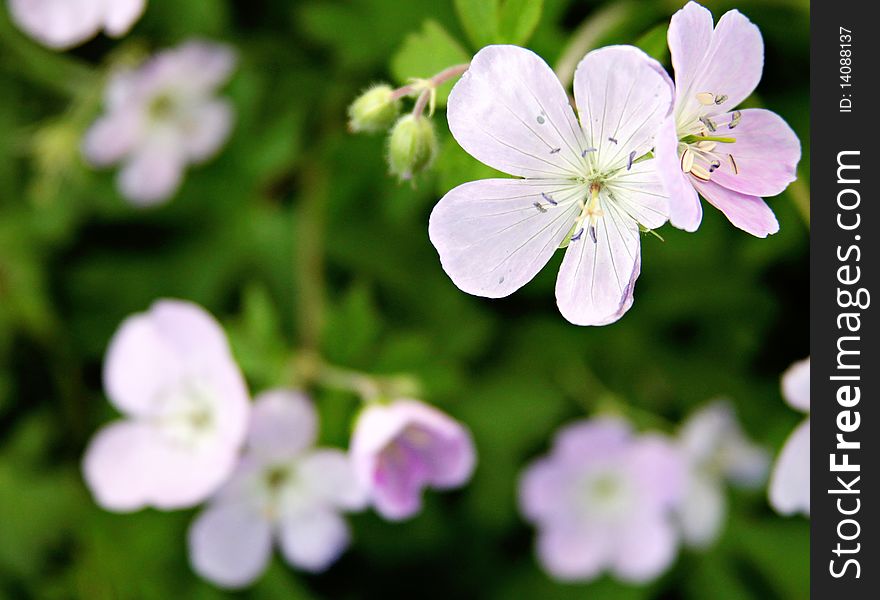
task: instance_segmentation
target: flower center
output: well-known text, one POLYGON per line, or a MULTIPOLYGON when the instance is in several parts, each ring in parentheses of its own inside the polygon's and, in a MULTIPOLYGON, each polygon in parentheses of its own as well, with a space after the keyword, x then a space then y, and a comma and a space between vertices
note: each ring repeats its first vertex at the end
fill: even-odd
POLYGON ((170 119, 176 111, 176 104, 173 98, 168 93, 161 93, 154 97, 150 102, 148 108, 148 113, 152 120, 161 121, 170 119))
POLYGON ((609 470, 590 475, 583 481, 581 489, 580 504, 585 514, 593 518, 597 517, 604 520, 612 520, 618 518, 625 518, 630 510, 632 496, 630 487, 625 480, 616 473, 609 470))
POLYGON ((717 107, 728 99, 727 95, 708 92, 701 92, 695 95, 698 109, 695 114, 678 121, 678 149, 682 171, 702 181, 710 181, 713 174, 720 169, 734 175, 739 174, 739 167, 731 149, 736 140, 731 131, 740 124, 742 117, 741 111, 733 111, 729 116, 717 114, 717 107))
POLYGON ((175 389, 160 400, 161 409, 160 415, 156 420, 156 426, 173 442, 196 451, 210 442, 216 431, 215 399, 212 390, 202 382, 190 381, 175 389))

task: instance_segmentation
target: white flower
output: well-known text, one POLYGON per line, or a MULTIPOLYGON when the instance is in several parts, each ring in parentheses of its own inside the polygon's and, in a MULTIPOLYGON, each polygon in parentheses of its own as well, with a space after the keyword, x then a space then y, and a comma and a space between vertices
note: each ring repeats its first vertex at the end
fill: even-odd
POLYGON ((643 160, 653 147, 655 133, 672 108, 672 82, 658 63, 633 46, 612 46, 590 52, 579 64, 573 81, 578 116, 572 111, 567 94, 549 66, 534 53, 514 46, 489 46, 479 51, 449 97, 448 112, 449 129, 462 148, 486 165, 520 178, 490 179, 465 183, 446 193, 430 216, 429 234, 447 274, 462 291, 482 297, 506 297, 530 281, 561 246, 567 246, 556 283, 556 302, 563 316, 577 325, 604 325, 618 320, 632 305, 634 284, 640 272, 640 226, 655 230, 667 220, 667 199, 653 160, 643 160))
POLYGON ((235 53, 228 46, 192 40, 174 49, 162 51, 137 69, 118 73, 111 80, 105 93, 106 113, 95 122, 86 134, 83 147, 86 158, 95 166, 106 166, 120 162, 124 165, 119 174, 118 184, 122 194, 135 204, 144 205, 155 204, 168 199, 179 187, 187 164, 204 162, 215 154, 229 136, 233 121, 233 110, 229 102, 214 95, 229 78, 236 62, 235 53))
POLYGON ((685 541, 692 546, 704 547, 714 542, 719 533, 727 511, 724 485, 727 480, 740 487, 754 488, 762 484, 766 477, 769 458, 764 450, 748 440, 740 427, 732 407, 727 401, 715 401, 694 412, 683 425, 679 434, 679 446, 689 465, 686 495, 679 511, 680 521, 685 541))
POLYGON ((214 319, 196 304, 174 300, 163 300, 155 303, 148 312, 132 316, 125 320, 111 341, 104 367, 104 386, 109 399, 127 417, 103 427, 88 445, 83 464, 85 479, 98 504, 109 510, 130 511, 149 506, 164 509, 189 507, 201 502, 218 488, 231 472, 244 439, 249 406, 247 389, 229 348, 223 331, 214 319))
POLYGON ((791 407, 809 416, 795 429, 786 442, 774 465, 769 488, 769 499, 772 506, 782 514, 788 515, 800 512, 808 517, 810 513, 810 359, 808 358, 793 364, 782 376, 782 396, 791 407))
POLYGON ((147 0, 9 0, 9 7, 13 19, 20 28, 42 44, 55 49, 65 49, 79 44, 93 37, 101 30, 114 37, 120 37, 128 32, 144 11, 147 0))
POLYGON ((246 453, 229 481, 192 524, 189 535, 190 560, 197 573, 220 586, 234 588, 245 586, 257 579, 267 566, 275 538, 287 562, 306 571, 321 571, 333 563, 348 545, 350 537, 348 526, 338 512, 362 509, 366 503, 366 493, 358 483, 346 454, 339 450, 312 447, 317 436, 317 417, 309 400, 301 394, 285 390, 274 390, 260 395, 256 400, 249 429, 246 453))

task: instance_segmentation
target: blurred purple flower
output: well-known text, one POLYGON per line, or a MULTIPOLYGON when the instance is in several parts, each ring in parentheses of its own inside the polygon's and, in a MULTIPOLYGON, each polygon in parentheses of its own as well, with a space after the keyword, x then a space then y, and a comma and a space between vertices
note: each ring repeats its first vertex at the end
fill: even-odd
POLYGON ((764 57, 763 41, 759 29, 737 10, 724 14, 714 29, 712 13, 695 2, 690 2, 672 17, 668 33, 668 41, 675 73, 676 93, 674 114, 661 129, 655 152, 669 197, 669 214, 672 225, 688 231, 696 231, 703 217, 698 193, 724 213, 733 225, 760 238, 779 231, 776 216, 761 197, 779 195, 796 177, 796 167, 801 155, 799 140, 789 126, 775 113, 762 109, 734 110, 757 86, 762 74, 764 57))
POLYGON ((672 109, 672 82, 659 64, 634 46, 611 46, 588 53, 578 66, 573 81, 580 122, 571 108, 567 94, 549 66, 531 51, 513 46, 489 46, 478 52, 448 99, 448 121, 452 134, 465 151, 489 166, 519 178, 472 181, 450 190, 437 204, 430 217, 429 234, 447 274, 462 291, 482 297, 505 297, 532 280, 560 247, 567 247, 556 283, 556 302, 564 318, 577 325, 604 325, 618 320, 632 305, 634 283, 640 272, 640 225, 654 230, 667 221, 667 200, 653 160, 640 160, 654 147, 654 135, 672 109))
POLYGON ((619 579, 632 582, 644 582, 655 578, 671 564, 675 557, 679 539, 673 516, 684 495, 686 466, 676 447, 666 438, 655 434, 635 435, 626 422, 611 417, 573 423, 558 432, 550 454, 531 463, 520 480, 519 497, 522 514, 538 528, 537 551, 539 561, 548 573, 559 580, 591 580, 607 569, 619 579))
POLYGON ((784 399, 791 407, 809 415, 794 431, 787 440, 774 465, 769 488, 769 499, 771 504, 779 513, 788 515, 800 512, 807 516, 810 514, 810 359, 808 358, 793 364, 782 376, 782 391, 784 399))
POLYGON ((204 162, 215 154, 228 138, 233 124, 233 108, 227 100, 215 97, 218 88, 228 81, 236 61, 235 53, 228 46, 200 41, 190 41, 176 48, 160 52, 139 68, 118 73, 112 78, 105 92, 106 113, 91 126, 84 139, 83 150, 87 159, 95 166, 106 166, 121 162, 118 184, 123 195, 136 205, 152 205, 167 200, 179 188, 187 164, 204 162))
POLYGON ((727 401, 719 400, 710 403, 696 411, 685 421, 679 433, 678 441, 682 454, 689 465, 685 496, 679 511, 680 523, 685 541, 694 547, 704 547, 714 542, 718 535, 727 512, 724 484, 727 480, 740 487, 753 488, 760 486, 766 479, 769 462, 767 453, 749 440, 741 429, 732 406, 727 401))
POLYGON ((9 0, 8 4, 13 21, 26 33, 44 45, 56 49, 65 49, 79 44, 93 37, 101 30, 114 37, 119 37, 127 33, 144 11, 147 0, 9 0))
POLYGON ((421 509, 423 488, 449 489, 463 485, 471 476, 476 460, 475 449, 469 432, 462 425, 443 413, 423 403, 412 400, 397 400, 388 404, 374 403, 364 409, 357 421, 350 450, 357 474, 363 485, 369 490, 374 508, 384 517, 391 520, 402 520, 417 514, 421 509))
POLYGON ((284 558, 292 565, 308 571, 322 571, 335 561, 348 545, 350 536, 347 523, 338 512, 362 509, 367 500, 365 491, 359 484, 346 454, 340 450, 313 448, 317 435, 317 417, 309 399, 295 391, 275 390, 261 394, 256 400, 249 428, 246 453, 230 479, 193 523, 189 533, 190 560, 195 571, 216 584, 231 589, 251 584, 266 569, 272 552, 273 538, 277 540, 284 558))
POLYGON ((112 511, 133 511, 149 505, 164 510, 196 505, 214 492, 231 473, 244 438, 249 406, 248 391, 220 325, 199 306, 178 300, 162 300, 155 303, 148 312, 134 315, 124 321, 111 341, 104 364, 104 385, 108 398, 126 417, 101 428, 88 446, 83 463, 85 480, 99 505, 112 511))

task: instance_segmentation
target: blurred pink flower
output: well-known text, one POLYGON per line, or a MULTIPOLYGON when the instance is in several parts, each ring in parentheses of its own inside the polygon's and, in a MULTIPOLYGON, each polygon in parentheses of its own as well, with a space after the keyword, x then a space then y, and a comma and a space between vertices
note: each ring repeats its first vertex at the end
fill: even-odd
POLYGON ((8 0, 9 8, 13 19, 19 28, 44 45, 56 49, 65 49, 79 44, 93 37, 101 30, 114 37, 119 37, 127 33, 144 11, 147 0, 8 0))
POLYGON ((611 417, 573 423, 558 432, 550 454, 532 463, 524 472, 519 487, 521 513, 538 528, 537 551, 539 562, 551 576, 563 581, 592 580, 607 570, 619 579, 631 582, 645 582, 660 575, 674 561, 679 539, 673 516, 685 492, 685 465, 676 447, 668 440, 657 434, 635 435, 626 422, 611 417))
POLYGON ((445 414, 423 403, 412 400, 397 400, 388 404, 374 403, 364 409, 357 421, 350 450, 357 474, 363 485, 369 490, 374 508, 384 517, 391 520, 402 520, 417 514, 422 507, 422 492, 425 487, 444 489, 459 487, 470 479, 476 460, 475 450, 470 434, 466 428, 445 414))
POLYGON ((199 306, 178 300, 162 300, 155 303, 148 312, 134 315, 124 321, 111 341, 104 364, 104 387, 110 400, 126 417, 102 428, 89 443, 83 462, 85 480, 99 505, 112 511, 132 511, 148 506, 164 509, 185 508, 201 502, 218 488, 231 472, 244 439, 249 406, 246 386, 219 324, 199 306))
POLYGON ((215 154, 228 138, 233 122, 233 108, 227 100, 215 97, 218 88, 228 81, 236 61, 235 53, 228 46, 199 41, 190 41, 176 48, 160 52, 139 68, 118 73, 112 78, 105 92, 106 113, 93 124, 85 136, 83 147, 86 158, 95 166, 106 166, 122 162, 118 183, 121 193, 136 205, 150 205, 165 201, 177 191, 187 164, 204 162, 215 154))
POLYGON ((769 488, 769 499, 771 504, 779 513, 788 515, 800 512, 807 516, 810 514, 810 359, 808 358, 793 364, 782 376, 782 393, 787 403, 793 408, 809 416, 794 430, 787 440, 774 465, 769 488))
POLYGON ((739 424, 730 402, 718 400, 708 404, 691 414, 682 426, 678 436, 678 445, 688 465, 686 493, 679 511, 679 519, 685 541, 694 547, 704 547, 715 541, 719 534, 727 512, 724 484, 728 481, 739 487, 756 488, 765 482, 769 463, 767 452, 747 439, 739 424))
POLYGON ((799 140, 789 126, 775 113, 762 109, 734 110, 757 86, 763 70, 764 51, 762 37, 757 27, 736 10, 726 12, 714 28, 712 13, 695 2, 690 2, 672 17, 668 33, 668 41, 675 73, 676 93, 674 114, 664 125, 657 140, 656 155, 669 197, 669 215, 672 225, 688 231, 696 231, 703 216, 698 194, 724 213, 733 225, 760 238, 779 231, 776 216, 761 197, 779 195, 796 177, 796 167, 801 155, 799 140))
POLYGON ((256 399, 249 428, 246 453, 230 479, 193 523, 189 533, 190 560, 197 573, 220 586, 234 588, 249 585, 266 569, 272 552, 273 538, 278 541, 282 554, 291 565, 309 571, 322 571, 335 561, 348 545, 350 536, 347 523, 338 512, 362 509, 367 500, 365 491, 358 483, 347 455, 340 450, 313 448, 317 435, 317 417, 310 401, 300 393, 284 390, 273 390, 262 394, 256 399))
POLYGON ((611 46, 588 53, 578 66, 573 80, 580 121, 574 114, 565 91, 550 67, 531 51, 513 46, 489 46, 479 51, 449 97, 448 118, 451 133, 466 152, 489 166, 517 177, 469 182, 452 189, 437 204, 430 217, 429 234, 447 274, 461 291, 490 298, 506 297, 533 279, 560 246, 568 246, 556 282, 556 300, 563 317, 577 325, 604 325, 618 320, 632 305, 634 283, 640 272, 640 225, 654 230, 667 221, 667 200, 653 160, 640 160, 654 147, 654 135, 672 109, 672 82, 659 64, 635 47, 611 46))

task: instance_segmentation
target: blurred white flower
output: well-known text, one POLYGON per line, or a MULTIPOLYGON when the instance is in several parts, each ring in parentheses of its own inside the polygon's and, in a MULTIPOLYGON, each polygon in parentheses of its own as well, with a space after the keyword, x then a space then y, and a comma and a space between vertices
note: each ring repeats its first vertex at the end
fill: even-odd
POLYGON ((190 560, 196 573, 218 585, 229 588, 243 587, 253 582, 266 569, 272 552, 273 538, 277 539, 283 556, 291 565, 307 571, 321 571, 330 566, 347 547, 350 539, 348 525, 339 513, 363 508, 367 501, 365 490, 358 483, 347 455, 338 449, 312 448, 317 436, 317 418, 311 403, 303 394, 285 390, 275 390, 259 395, 253 408, 245 454, 230 479, 193 523, 189 533, 190 560))
POLYGON ((388 404, 376 403, 370 405, 362 412, 356 424, 350 450, 357 474, 363 485, 369 490, 374 507, 383 517, 393 520, 405 519, 419 513, 422 505, 422 492, 424 488, 448 489, 461 486, 470 479, 476 460, 474 445, 468 430, 452 418, 432 407, 414 400, 397 400, 388 404))
POLYGON ((88 445, 83 464, 85 480, 99 505, 109 510, 129 512, 149 505, 161 509, 172 509, 193 506, 212 494, 230 474, 245 436, 249 405, 246 385, 229 349, 223 330, 211 316, 197 305, 177 300, 162 300, 155 303, 148 312, 134 315, 125 320, 112 339, 104 364, 104 385, 108 398, 126 417, 101 429, 88 445))
POLYGON ((688 463, 687 491, 679 511, 681 528, 686 543, 696 547, 704 547, 714 542, 718 535, 727 512, 724 484, 728 481, 740 487, 756 488, 765 481, 770 458, 764 450, 750 441, 741 429, 732 406, 727 401, 719 400, 710 403, 693 413, 683 424, 678 437, 682 453, 688 463))
POLYGON ((219 88, 227 82, 235 66, 236 56, 232 49, 224 45, 198 41, 190 41, 174 49, 162 51, 137 69, 119 72, 113 76, 105 92, 106 113, 91 126, 84 139, 83 150, 89 162, 98 167, 122 163, 117 184, 122 194, 136 205, 150 205, 164 201, 174 194, 181 183, 184 171, 188 164, 203 162, 212 157, 226 141, 231 131, 234 116, 230 101, 214 96, 219 88))
POLYGON ((772 506, 781 514, 788 515, 800 512, 807 516, 810 514, 810 362, 809 357, 793 364, 782 376, 782 391, 784 399, 793 408, 808 415, 806 419, 794 430, 787 440, 774 465, 769 488, 769 499, 772 506))
POLYGON ((101 30, 113 37, 120 37, 127 33, 144 12, 146 0, 9 0, 8 4, 12 18, 19 28, 44 45, 56 49, 65 49, 79 44, 93 37, 101 30))
POLYGON ((679 542, 674 516, 685 491, 686 466, 675 444, 658 434, 635 435, 627 422, 612 418, 603 418, 573 423, 557 433, 551 453, 533 463, 525 471, 520 481, 519 498, 522 515, 538 527, 537 552, 539 561, 549 574, 560 580, 592 580, 606 570, 623 581, 644 582, 659 576, 674 560, 679 542))

